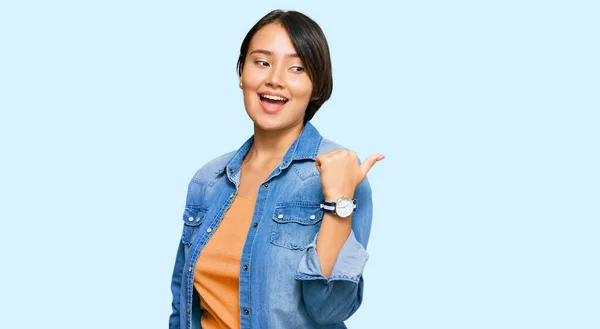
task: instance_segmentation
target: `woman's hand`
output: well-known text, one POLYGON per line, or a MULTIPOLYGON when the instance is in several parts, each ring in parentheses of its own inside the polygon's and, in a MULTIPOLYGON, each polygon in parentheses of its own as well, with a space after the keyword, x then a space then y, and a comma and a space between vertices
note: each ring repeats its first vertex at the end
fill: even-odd
POLYGON ((386 158, 381 154, 376 154, 369 156, 360 166, 356 152, 349 150, 340 149, 324 154, 317 155, 316 160, 316 166, 321 175, 321 183, 325 200, 330 202, 337 201, 340 197, 345 196, 352 199, 356 188, 364 179, 369 171, 376 162, 386 158))

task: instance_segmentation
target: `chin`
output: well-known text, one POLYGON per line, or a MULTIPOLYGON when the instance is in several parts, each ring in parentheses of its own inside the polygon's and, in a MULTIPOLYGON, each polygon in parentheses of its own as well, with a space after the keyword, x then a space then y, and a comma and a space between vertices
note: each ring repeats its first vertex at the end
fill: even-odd
POLYGON ((288 125, 284 123, 279 121, 273 120, 264 120, 258 119, 260 120, 253 120, 254 124, 262 130, 269 131, 275 131, 280 130, 286 127, 288 125))
POLYGON ((259 104, 253 104, 250 111, 246 110, 249 117, 253 122, 253 124, 262 130, 267 131, 275 131, 285 129, 302 123, 304 113, 298 114, 302 116, 298 118, 290 117, 291 113, 288 111, 293 109, 292 108, 284 109, 280 112, 273 114, 266 113, 259 104))
POLYGON ((287 120, 282 120, 282 118, 277 118, 273 117, 269 118, 259 116, 257 117, 251 117, 251 119, 254 123, 254 125, 262 130, 267 131, 276 131, 284 129, 294 125, 294 123, 287 120))

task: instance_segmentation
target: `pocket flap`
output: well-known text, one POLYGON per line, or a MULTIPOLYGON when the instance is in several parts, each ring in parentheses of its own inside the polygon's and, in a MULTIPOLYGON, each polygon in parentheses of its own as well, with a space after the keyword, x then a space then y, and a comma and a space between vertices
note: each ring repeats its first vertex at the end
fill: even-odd
POLYGON ((204 217, 208 209, 206 207, 198 206, 186 206, 182 217, 185 225, 192 226, 196 226, 200 225, 204 221, 204 217))
POLYGON ((289 202, 277 205, 273 216, 273 220, 279 223, 288 223, 292 222, 304 225, 314 225, 323 219, 323 213, 319 202, 289 202))

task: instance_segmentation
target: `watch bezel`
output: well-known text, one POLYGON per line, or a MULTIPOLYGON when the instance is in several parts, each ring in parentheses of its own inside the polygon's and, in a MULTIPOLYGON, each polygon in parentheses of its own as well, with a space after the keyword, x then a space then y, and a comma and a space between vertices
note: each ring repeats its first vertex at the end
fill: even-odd
POLYGON ((346 196, 342 196, 341 198, 336 201, 336 204, 335 211, 338 216, 342 218, 346 218, 350 216, 354 211, 354 201, 346 196), (342 205, 342 207, 339 206, 342 205))

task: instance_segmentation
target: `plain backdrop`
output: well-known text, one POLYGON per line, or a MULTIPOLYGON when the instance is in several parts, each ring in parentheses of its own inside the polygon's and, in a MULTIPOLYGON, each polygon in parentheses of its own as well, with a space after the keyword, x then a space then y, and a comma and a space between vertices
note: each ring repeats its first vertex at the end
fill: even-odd
POLYGON ((320 23, 329 41, 333 63, 334 93, 312 121, 324 136, 358 152, 361 159, 379 151, 387 156, 368 173, 375 202, 362 308, 346 322, 349 328, 475 328, 600 328, 599 240, 600 228, 600 128, 599 6, 597 1, 259 1, 3 1, 0 5, 0 310, 1 328, 166 328, 171 304, 170 280, 180 233, 187 185, 194 172, 212 158, 236 149, 252 134, 252 124, 245 112, 235 67, 242 39, 255 22, 272 9, 295 9, 320 23))

